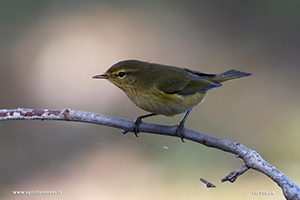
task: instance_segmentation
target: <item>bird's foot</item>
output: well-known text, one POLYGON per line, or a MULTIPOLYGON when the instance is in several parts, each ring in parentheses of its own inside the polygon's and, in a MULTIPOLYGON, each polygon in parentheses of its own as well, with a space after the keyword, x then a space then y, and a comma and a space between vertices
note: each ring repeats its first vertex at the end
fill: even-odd
POLYGON ((181 133, 183 133, 184 125, 185 124, 184 121, 181 121, 179 125, 178 126, 177 131, 176 129, 175 135, 178 136, 180 135, 181 137, 182 142, 186 142, 184 140, 184 135, 181 133))
POLYGON ((140 124, 143 123, 142 120, 144 118, 145 118, 156 115, 158 114, 152 113, 150 114, 140 116, 135 119, 132 132, 134 133, 136 137, 138 137, 139 129, 140 124))
POLYGON ((142 122, 141 118, 139 117, 137 117, 134 122, 133 129, 133 131, 132 132, 136 135, 134 136, 138 137, 139 130, 139 126, 142 122))

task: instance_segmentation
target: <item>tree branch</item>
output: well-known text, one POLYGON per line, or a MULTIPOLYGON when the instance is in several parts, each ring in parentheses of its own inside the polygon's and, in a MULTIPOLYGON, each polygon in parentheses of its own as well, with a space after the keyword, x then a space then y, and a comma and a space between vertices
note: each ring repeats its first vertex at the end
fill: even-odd
MULTIPOLYGON (((227 181, 233 182, 241 175, 250 168, 258 171, 266 175, 280 186, 286 199, 291 200, 300 199, 300 187, 292 181, 281 172, 273 166, 265 161, 257 152, 246 147, 239 143, 236 143, 226 140, 203 134, 186 128, 183 131, 184 138, 204 145, 210 147, 216 148, 233 154, 242 159, 245 164, 238 169, 230 173, 229 175, 222 179, 222 182, 227 181)), ((69 109, 60 110, 36 109, 29 109, 20 108, 16 109, 4 109, 0 110, 0 121, 7 120, 58 120, 82 122, 97 124, 121 129, 123 133, 131 132, 133 129, 133 121, 124 119, 87 112, 77 111, 69 109)), ((141 123, 138 131, 170 136, 181 137, 175 135, 177 126, 167 126, 145 123, 141 123)))
POLYGON ((250 168, 245 165, 244 165, 242 166, 238 169, 232 172, 228 175, 222 179, 221 178, 221 182, 230 181, 232 183, 241 175, 249 169, 250 168))

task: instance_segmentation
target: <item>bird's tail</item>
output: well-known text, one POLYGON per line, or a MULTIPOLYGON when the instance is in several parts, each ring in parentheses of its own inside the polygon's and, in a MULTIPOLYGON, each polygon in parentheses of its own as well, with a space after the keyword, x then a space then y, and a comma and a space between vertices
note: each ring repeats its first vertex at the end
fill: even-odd
POLYGON ((235 70, 230 70, 220 74, 216 74, 215 76, 209 77, 209 80, 215 82, 221 83, 222 82, 228 81, 234 79, 242 78, 245 77, 253 75, 249 73, 248 73, 235 70))

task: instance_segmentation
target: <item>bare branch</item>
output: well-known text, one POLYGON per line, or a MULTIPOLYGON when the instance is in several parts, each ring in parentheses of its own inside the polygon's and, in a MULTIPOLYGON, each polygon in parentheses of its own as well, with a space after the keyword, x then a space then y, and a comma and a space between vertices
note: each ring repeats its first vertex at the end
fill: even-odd
POLYGON ((204 183, 205 184, 207 188, 216 188, 216 186, 208 181, 202 178, 200 178, 200 181, 204 183))
POLYGON ((241 175, 249 169, 246 165, 241 166, 239 169, 238 169, 232 172, 228 175, 222 179, 221 180, 222 182, 229 181, 232 183, 241 175))
MULTIPOLYGON (((246 147, 239 143, 236 143, 226 140, 203 134, 186 128, 183 131, 184 138, 204 145, 210 147, 216 148, 233 154, 240 158, 244 161, 245 165, 241 167, 222 179, 222 181, 227 181, 234 182, 237 177, 241 175, 250 168, 258 171, 266 175, 280 186, 286 199, 291 200, 295 200, 300 199, 300 187, 292 181, 281 172, 273 166, 265 161, 257 152, 246 147)), ((0 110, 0 121, 7 120, 58 120, 82 122, 90 123, 108 126, 121 129, 123 133, 130 132, 132 131, 134 122, 129 120, 108 116, 93 113, 77 111, 69 109, 59 110, 54 110, 42 109, 38 110, 34 109, 27 109, 19 108, 10 110, 6 109, 0 110)), ((177 126, 165 126, 145 123, 141 123, 139 129, 140 132, 144 132, 177 137, 175 134, 177 126)))

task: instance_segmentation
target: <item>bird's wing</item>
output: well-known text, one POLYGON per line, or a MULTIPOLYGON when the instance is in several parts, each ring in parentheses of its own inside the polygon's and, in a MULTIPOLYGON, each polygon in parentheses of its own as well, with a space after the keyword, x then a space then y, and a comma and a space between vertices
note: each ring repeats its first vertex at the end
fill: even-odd
POLYGON ((176 74, 174 70, 171 75, 166 72, 167 73, 165 73, 155 81, 155 87, 160 91, 164 93, 170 94, 174 94, 178 93, 184 89, 189 82, 189 78, 188 73, 187 73, 183 70, 181 71, 177 71, 176 74))
POLYGON ((194 94, 197 92, 205 92, 216 87, 220 87, 222 84, 210 81, 202 77, 197 74, 191 73, 191 71, 190 71, 184 70, 180 76, 173 77, 175 76, 170 77, 168 75, 168 74, 156 81, 156 88, 161 91, 168 94, 172 94, 189 95, 194 94))
POLYGON ((189 73, 189 80, 188 84, 177 94, 186 95, 193 94, 197 92, 205 92, 216 87, 218 87, 222 86, 222 84, 215 82, 213 82, 201 76, 191 73, 189 73))

